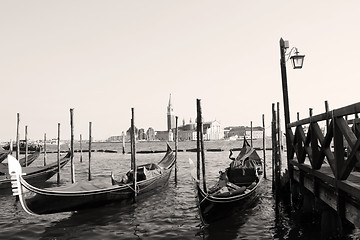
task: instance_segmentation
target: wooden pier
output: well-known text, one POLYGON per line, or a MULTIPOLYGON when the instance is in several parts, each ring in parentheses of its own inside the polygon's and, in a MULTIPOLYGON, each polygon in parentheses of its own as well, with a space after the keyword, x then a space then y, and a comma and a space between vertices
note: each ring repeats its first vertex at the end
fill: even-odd
POLYGON ((302 196, 303 204, 304 209, 317 210, 321 209, 321 224, 325 231, 330 231, 333 236, 341 233, 342 226, 349 222, 360 229, 360 174, 359 170, 360 164, 360 119, 357 117, 360 110, 360 103, 356 103, 342 108, 337 109, 313 116, 311 111, 309 117, 287 124, 286 128, 287 136, 287 155, 290 191, 293 199, 297 196, 302 196))

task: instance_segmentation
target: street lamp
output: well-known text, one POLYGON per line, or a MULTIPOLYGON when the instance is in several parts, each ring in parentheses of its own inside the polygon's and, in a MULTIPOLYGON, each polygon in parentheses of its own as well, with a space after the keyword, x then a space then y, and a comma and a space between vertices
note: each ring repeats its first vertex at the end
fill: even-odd
POLYGON ((293 47, 288 54, 286 54, 286 50, 289 48, 289 41, 284 41, 281 37, 280 42, 280 54, 281 58, 280 61, 282 81, 283 95, 284 108, 285 122, 286 144, 286 148, 288 152, 287 155, 287 162, 290 179, 291 181, 292 175, 292 168, 290 168, 290 154, 289 156, 290 138, 289 131, 287 126, 290 122, 289 105, 288 95, 287 78, 286 67, 286 63, 289 59, 289 57, 292 61, 294 70, 295 69, 301 69, 303 65, 304 55, 299 55, 297 48, 293 47), (291 55, 293 51, 294 49, 295 51, 295 55, 291 55), (288 56, 287 61, 285 58, 286 55, 288 56))
POLYGON ((292 61, 294 70, 295 69, 300 69, 302 68, 305 55, 299 55, 299 53, 297 49, 298 48, 293 47, 291 51, 289 53, 290 58, 292 61), (291 53, 294 48, 295 52, 295 55, 292 55, 291 57, 291 53))

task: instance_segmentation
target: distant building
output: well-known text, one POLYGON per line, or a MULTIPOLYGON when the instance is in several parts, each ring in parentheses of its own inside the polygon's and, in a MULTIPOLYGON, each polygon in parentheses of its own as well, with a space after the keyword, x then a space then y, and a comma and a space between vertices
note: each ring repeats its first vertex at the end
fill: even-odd
POLYGON ((155 139, 158 140, 163 141, 167 141, 172 142, 174 139, 174 135, 172 131, 171 130, 169 131, 156 131, 155 134, 155 139))
POLYGON ((191 130, 193 131, 195 130, 196 132, 196 124, 192 123, 188 123, 190 124, 183 124, 183 126, 178 127, 178 130, 181 131, 187 131, 191 130))
MULTIPOLYGON (((156 131, 152 128, 150 126, 146 132, 143 128, 138 130, 135 126, 135 134, 136 140, 143 140, 154 141, 158 140, 163 141, 174 141, 175 130, 176 126, 175 117, 170 94, 167 109, 167 131, 156 131)), ((236 138, 244 136, 248 134, 245 130, 245 127, 228 127, 224 129, 221 125, 217 120, 203 123, 203 140, 218 140, 226 138, 236 138)), ((193 124, 191 118, 189 124, 186 124, 183 118, 182 126, 178 126, 178 137, 179 141, 192 141, 197 139, 196 120, 193 124)), ((122 141, 122 136, 113 136, 108 139, 108 141, 122 141)), ((130 140, 130 127, 126 132, 126 140, 130 140)), ((258 138, 260 132, 253 131, 253 138, 258 138)))
POLYGON ((224 130, 224 138, 228 139, 236 139, 245 135, 246 133, 245 127, 243 126, 232 126, 228 127, 225 127, 224 130))
MULTIPOLYGON (((224 130, 219 122, 215 120, 216 121, 207 122, 203 123, 203 139, 206 140, 219 140, 224 138, 224 130)), ((179 129, 178 136, 180 141, 189 140, 196 140, 197 138, 196 124, 192 123, 190 123, 182 126, 177 129, 179 129)))
POLYGON ((171 95, 170 93, 169 102, 167 108, 167 129, 168 131, 172 129, 176 128, 175 117, 174 110, 173 112, 173 107, 171 101, 171 95))
POLYGON ((150 141, 154 141, 155 139, 155 130, 153 128, 149 127, 146 133, 147 137, 147 140, 150 141))
POLYGON ((219 140, 224 138, 224 130, 221 126, 220 122, 216 121, 202 123, 204 124, 203 125, 204 140, 219 140))
POLYGON ((147 137, 144 129, 142 128, 140 128, 138 132, 138 140, 147 140, 147 137))
MULTIPOLYGON (((254 139, 262 139, 263 137, 263 128, 261 127, 254 127, 252 130, 252 138, 254 139)), ((248 140, 249 139, 251 138, 251 128, 246 127, 248 128, 246 128, 245 136, 248 140)))
POLYGON ((122 141, 122 136, 112 136, 110 137, 105 141, 110 142, 118 142, 122 141))
MULTIPOLYGON (((130 135, 131 131, 131 127, 129 127, 129 128, 126 132, 126 139, 130 140, 131 138, 131 133, 130 135)), ((135 130, 134 128, 135 134, 135 140, 139 139, 138 138, 138 130, 134 125, 135 130)))
POLYGON ((184 141, 191 140, 189 141, 196 140, 197 136, 197 134, 196 130, 179 130, 178 133, 178 137, 179 141, 184 141))

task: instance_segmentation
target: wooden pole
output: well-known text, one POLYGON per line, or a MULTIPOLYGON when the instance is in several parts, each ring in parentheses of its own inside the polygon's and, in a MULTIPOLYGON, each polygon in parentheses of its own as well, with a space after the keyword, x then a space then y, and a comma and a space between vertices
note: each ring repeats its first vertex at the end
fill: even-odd
POLYGON ((82 134, 80 134, 80 162, 84 161, 83 160, 83 156, 82 145, 82 134))
POLYGON ((44 162, 43 163, 45 167, 46 165, 47 151, 47 150, 46 146, 47 148, 46 141, 47 141, 46 138, 46 133, 44 133, 44 145, 43 143, 44 149, 44 162))
POLYGON ((60 184, 60 169, 61 171, 60 162, 60 123, 58 123, 58 129, 57 144, 57 162, 58 166, 57 177, 57 183, 60 184))
POLYGON ((290 119, 289 100, 288 93, 287 78, 286 67, 285 52, 287 47, 284 40, 281 37, 280 42, 280 57, 281 55, 280 61, 281 73, 282 81, 283 99, 284 105, 285 125, 286 142, 287 156, 287 165, 289 173, 289 183, 291 187, 291 183, 293 176, 293 168, 290 163, 290 156, 288 153, 292 151, 291 149, 290 136, 288 125, 290 123, 290 119))
POLYGON ((176 128, 175 133, 175 184, 177 184, 177 160, 178 144, 178 116, 175 116, 175 124, 176 128))
POLYGON ((133 163, 134 165, 133 156, 133 146, 134 148, 133 143, 133 130, 132 126, 133 124, 133 120, 131 117, 130 132, 130 145, 131 161, 131 170, 134 170, 134 166, 133 163))
POLYGON ((19 159, 20 151, 20 139, 19 132, 20 116, 18 112, 17 115, 17 128, 16 143, 16 159, 20 160, 19 159))
POLYGON ((197 99, 197 116, 198 126, 201 128, 199 129, 200 135, 201 153, 202 166, 203 184, 203 188, 204 192, 207 192, 206 181, 205 161, 204 147, 203 132, 202 111, 201 108, 201 104, 200 99, 197 99))
POLYGON ((329 114, 329 108, 328 101, 325 101, 325 111, 327 116, 326 121, 326 132, 328 132, 329 128, 329 119, 330 121, 329 117, 330 119, 329 114))
POLYGON ((276 149, 276 116, 275 105, 273 102, 272 107, 272 143, 272 187, 273 193, 275 190, 275 167, 276 149))
MULTIPOLYGON (((277 131, 278 139, 279 149, 279 153, 278 151, 279 155, 280 163, 281 164, 281 151, 283 148, 283 135, 281 130, 280 115, 280 104, 281 103, 277 102, 277 125, 276 123, 277 131)), ((280 170, 281 168, 281 167, 280 165, 280 170)))
POLYGON ((122 154, 125 154, 125 139, 124 130, 122 133, 122 154))
POLYGON ((197 120, 196 118, 197 125, 196 130, 197 128, 197 181, 200 181, 200 175, 201 153, 200 136, 200 120, 198 112, 198 102, 201 100, 197 99, 197 120))
POLYGON ((11 138, 9 142, 10 146, 9 144, 10 150, 11 154, 13 151, 13 142, 11 138))
POLYGON ((252 120, 250 123, 250 135, 251 147, 253 147, 253 131, 252 120))
POLYGON ((136 202, 137 196, 137 170, 135 152, 136 154, 135 147, 135 135, 134 112, 134 108, 131 108, 132 113, 131 126, 131 138, 132 152, 131 156, 132 160, 133 174, 133 181, 134 197, 133 199, 135 203, 136 202))
POLYGON ((70 146, 71 152, 71 182, 74 183, 75 183, 75 167, 73 158, 74 152, 74 125, 73 118, 74 110, 72 107, 70 110, 70 116, 71 134, 70 146))
POLYGON ((92 143, 92 122, 89 122, 89 159, 88 174, 88 179, 90 182, 91 178, 91 157, 92 145, 91 147, 92 143))
POLYGON ((264 175, 265 180, 266 178, 266 151, 265 153, 266 148, 265 141, 266 137, 265 130, 265 118, 263 113, 262 115, 263 131, 263 159, 264 163, 263 161, 264 169, 263 168, 264 175))
POLYGON ((282 164, 281 159, 281 139, 282 137, 280 123, 280 113, 279 102, 277 102, 277 109, 276 128, 277 128, 276 135, 277 135, 276 152, 275 166, 276 188, 278 192, 280 189, 280 181, 282 164))
POLYGON ((28 127, 26 124, 25 129, 25 165, 27 168, 28 164, 28 141, 27 137, 28 131, 28 127))

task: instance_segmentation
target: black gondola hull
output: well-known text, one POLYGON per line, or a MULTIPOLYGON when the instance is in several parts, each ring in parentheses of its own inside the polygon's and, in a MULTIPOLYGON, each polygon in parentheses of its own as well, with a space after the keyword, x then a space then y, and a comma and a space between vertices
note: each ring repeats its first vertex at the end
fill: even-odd
MULTIPOLYGON (((63 212, 80 211, 113 203, 120 204, 125 204, 132 203, 134 194, 133 190, 128 186, 114 186, 104 189, 104 190, 78 194, 71 193, 57 194, 52 195, 46 194, 41 194, 37 193, 35 196, 32 192, 24 193, 24 197, 27 206, 33 213, 41 215, 42 214, 49 214, 63 212)), ((150 192, 153 192, 161 188, 167 184, 169 177, 171 173, 171 169, 169 169, 159 177, 138 183, 138 192, 137 199, 140 199, 145 196, 150 192)))
POLYGON ((200 187, 199 183, 196 181, 195 188, 196 193, 198 200, 198 206, 201 218, 204 224, 209 224, 217 221, 231 216, 236 213, 237 214, 242 211, 246 209, 256 200, 257 196, 257 187, 260 183, 260 180, 254 189, 253 189, 247 193, 236 195, 229 197, 214 197, 206 194, 200 187))

